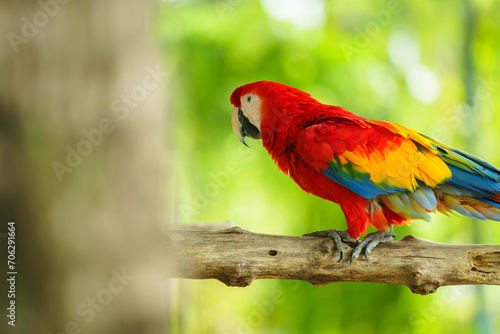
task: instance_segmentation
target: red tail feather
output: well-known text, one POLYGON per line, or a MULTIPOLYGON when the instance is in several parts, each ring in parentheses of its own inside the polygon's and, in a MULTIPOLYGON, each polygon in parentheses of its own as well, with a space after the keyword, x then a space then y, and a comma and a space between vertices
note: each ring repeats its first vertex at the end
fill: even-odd
POLYGON ((497 195, 494 195, 488 198, 491 200, 495 202, 500 203, 500 194, 495 194, 497 195))

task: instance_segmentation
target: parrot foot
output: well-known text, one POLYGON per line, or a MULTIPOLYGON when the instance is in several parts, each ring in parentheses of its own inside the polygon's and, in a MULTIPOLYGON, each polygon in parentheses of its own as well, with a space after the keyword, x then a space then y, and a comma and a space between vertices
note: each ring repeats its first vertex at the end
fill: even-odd
POLYGON ((344 257, 344 253, 343 249, 342 242, 345 242, 351 244, 356 244, 359 242, 351 238, 347 232, 347 230, 342 230, 328 229, 330 230, 318 231, 311 233, 305 234, 302 236, 315 237, 327 237, 333 240, 335 244, 336 248, 340 255, 339 259, 337 263, 341 261, 344 257))
POLYGON ((384 242, 391 242, 397 236, 393 232, 393 228, 391 224, 389 230, 378 231, 366 235, 364 239, 356 246, 350 259, 350 264, 352 265, 353 260, 357 258, 360 254, 363 249, 365 249, 365 258, 368 262, 368 255, 379 243, 384 242))

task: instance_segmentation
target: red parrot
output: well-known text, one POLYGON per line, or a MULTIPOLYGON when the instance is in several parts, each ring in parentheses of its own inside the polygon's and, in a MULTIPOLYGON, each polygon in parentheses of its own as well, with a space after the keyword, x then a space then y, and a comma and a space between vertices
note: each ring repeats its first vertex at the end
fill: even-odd
POLYGON ((340 261, 343 256, 342 241, 356 241, 371 225, 379 231, 367 235, 356 247, 351 257, 351 263, 365 248, 365 257, 380 242, 393 241, 392 225, 409 225, 415 218, 430 221, 430 212, 441 212, 447 214, 453 211, 469 217, 500 221, 500 170, 477 157, 446 145, 425 135, 391 122, 365 119, 337 106, 322 104, 303 91, 276 82, 260 81, 239 87, 232 94, 230 100, 233 106, 232 119, 233 131, 241 142, 246 145, 245 137, 262 140, 264 146, 276 163, 280 170, 287 174, 305 191, 340 205, 346 219, 347 231, 332 230, 320 231, 307 235, 333 238, 340 255, 340 261))

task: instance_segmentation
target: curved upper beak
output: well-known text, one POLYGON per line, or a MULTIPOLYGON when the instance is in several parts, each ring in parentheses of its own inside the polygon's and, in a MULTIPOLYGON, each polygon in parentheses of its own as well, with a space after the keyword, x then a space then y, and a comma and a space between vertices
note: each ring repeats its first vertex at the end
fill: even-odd
POLYGON ((245 136, 242 132, 242 124, 240 124, 238 115, 240 108, 234 107, 232 113, 232 127, 233 131, 240 142, 244 144, 244 145, 248 147, 250 146, 246 143, 245 136))
POLYGON ((250 146, 246 142, 246 137, 249 137, 253 139, 261 139, 261 134, 258 128, 252 124, 246 116, 244 116, 243 111, 239 107, 234 107, 232 113, 232 125, 233 131, 241 143, 248 147, 250 146))

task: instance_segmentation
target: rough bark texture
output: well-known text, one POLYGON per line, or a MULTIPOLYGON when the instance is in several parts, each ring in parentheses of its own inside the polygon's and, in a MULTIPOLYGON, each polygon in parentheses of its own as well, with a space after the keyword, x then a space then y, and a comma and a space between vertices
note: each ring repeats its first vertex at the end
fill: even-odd
MULTIPOLYGON (((372 282, 403 285, 407 286, 415 293, 424 295, 435 292, 440 286, 481 284, 500 285, 500 245, 459 245, 435 243, 412 236, 408 236, 399 241, 378 245, 370 254, 367 262, 363 255, 356 259, 351 266, 347 255, 341 262, 337 263, 339 255, 332 241, 324 238, 270 235, 248 232, 236 226, 222 231, 167 231, 168 257, 169 264, 174 268, 172 277, 195 279, 217 279, 229 286, 248 286, 254 279, 290 279, 307 281, 319 287, 332 282, 372 282)), ((350 245, 344 244, 344 252, 348 255, 354 250, 350 245)))

